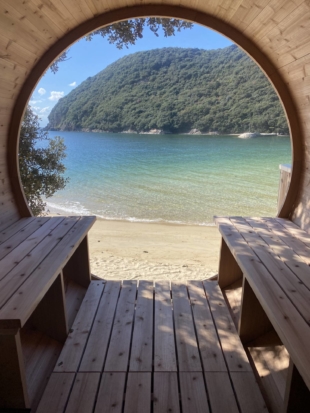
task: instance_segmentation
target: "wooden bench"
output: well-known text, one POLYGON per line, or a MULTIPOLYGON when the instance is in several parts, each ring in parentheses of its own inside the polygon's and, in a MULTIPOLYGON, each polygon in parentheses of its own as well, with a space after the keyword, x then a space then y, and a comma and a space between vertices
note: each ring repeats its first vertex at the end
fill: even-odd
POLYGON ((90 273, 88 252, 87 233, 95 221, 95 217, 56 217, 24 218, 0 233, 0 384, 0 408, 29 408, 36 404, 46 384, 49 375, 67 337, 69 328, 75 317, 90 282, 90 273))
POLYGON ((186 413, 268 413, 247 356, 240 340, 217 282, 207 281, 193 281, 186 283, 157 282, 128 280, 124 281, 92 281, 68 338, 58 359, 36 413, 109 413, 162 413, 167 412, 186 413))
POLYGON ((216 217, 215 221, 222 236, 222 242, 219 269, 219 285, 231 306, 242 342, 248 347, 265 385, 265 390, 271 402, 271 410, 275 412, 309 412, 310 400, 309 394, 310 382, 310 235, 288 220, 277 218, 262 218, 216 217), (269 370, 268 363, 273 365, 269 370))

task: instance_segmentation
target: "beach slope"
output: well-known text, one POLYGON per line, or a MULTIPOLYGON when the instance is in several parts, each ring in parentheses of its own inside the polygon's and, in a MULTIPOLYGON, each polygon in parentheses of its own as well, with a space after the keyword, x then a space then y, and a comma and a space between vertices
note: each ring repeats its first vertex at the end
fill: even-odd
POLYGON ((105 279, 183 280, 201 280, 217 274, 220 243, 220 236, 217 228, 212 226, 197 226, 142 223, 135 223, 123 221, 110 221, 98 219, 89 234, 89 244, 91 267, 92 274, 105 279))

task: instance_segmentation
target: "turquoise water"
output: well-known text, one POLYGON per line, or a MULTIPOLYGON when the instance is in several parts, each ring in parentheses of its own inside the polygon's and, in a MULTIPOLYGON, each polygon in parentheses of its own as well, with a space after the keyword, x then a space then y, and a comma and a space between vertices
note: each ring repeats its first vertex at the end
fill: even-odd
POLYGON ((240 139, 230 136, 145 135, 128 134, 67 132, 48 132, 51 137, 61 134, 67 147, 66 175, 71 179, 66 188, 47 200, 50 211, 62 213, 94 214, 103 218, 147 222, 164 222, 207 225, 212 224, 214 215, 275 216, 276 209, 279 175, 279 163, 290 163, 291 159, 290 141, 288 137, 260 137, 252 139, 240 139))

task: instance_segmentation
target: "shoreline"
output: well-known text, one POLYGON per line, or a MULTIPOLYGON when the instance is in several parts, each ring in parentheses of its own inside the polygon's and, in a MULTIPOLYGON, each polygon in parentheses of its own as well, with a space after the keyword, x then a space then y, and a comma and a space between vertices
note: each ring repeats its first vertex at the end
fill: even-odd
MULTIPOLYGON (((91 273, 98 277, 109 280, 124 280, 128 279, 157 281, 162 280, 180 281, 193 280, 203 280, 217 275, 221 236, 215 224, 209 226, 150 222, 133 222, 98 218, 88 234, 91 273)), ((60 216, 65 214, 55 214, 49 213, 48 216, 60 216)))
MULTIPOLYGON (((156 136, 161 135, 175 135, 198 136, 238 136, 247 132, 231 133, 209 132, 202 132, 200 131, 191 133, 191 131, 187 132, 180 132, 176 133, 164 131, 157 132, 151 131, 153 130, 147 131, 136 131, 132 130, 128 131, 129 130, 117 131, 118 132, 113 131, 109 131, 96 129, 92 130, 88 129, 67 130, 55 129, 46 129, 46 127, 43 127, 43 130, 47 132, 63 132, 84 133, 119 134, 152 135, 156 136)), ((289 137, 289 134, 278 134, 273 132, 267 133, 269 132, 262 132, 257 136, 268 136, 285 137, 289 137)))
MULTIPOLYGON (((132 224, 143 224, 158 225, 179 226, 184 227, 182 226, 205 227, 215 227, 215 224, 213 222, 207 223, 199 223, 189 222, 189 223, 177 221, 152 220, 131 218, 125 219, 127 218, 107 218, 94 214, 90 212, 86 214, 85 212, 81 213, 76 212, 72 211, 68 211, 62 210, 62 212, 56 212, 57 208, 53 207, 48 207, 46 211, 48 217, 49 216, 95 216, 97 221, 116 222, 120 222, 132 224)), ((59 207, 58 211, 61 209, 59 207)))
POLYGON ((141 279, 154 281, 159 280, 199 280, 208 278, 217 274, 219 252, 220 248, 220 235, 216 226, 202 226, 132 222, 97 219, 89 234, 89 245, 91 268, 92 274, 105 279, 141 279))

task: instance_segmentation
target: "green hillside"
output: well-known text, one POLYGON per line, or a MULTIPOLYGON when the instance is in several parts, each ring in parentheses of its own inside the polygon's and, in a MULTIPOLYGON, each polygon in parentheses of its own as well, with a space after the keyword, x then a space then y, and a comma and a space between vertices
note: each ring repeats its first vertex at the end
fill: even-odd
POLYGON ((282 107, 271 85, 256 64, 235 45, 226 48, 206 51, 198 49, 166 48, 137 53, 121 58, 93 77, 89 78, 58 102, 49 115, 49 129, 71 130, 94 129, 117 132, 126 130, 145 131, 156 128, 175 133, 187 132, 195 128, 203 132, 216 131, 223 133, 240 133, 248 131, 288 133, 288 127, 282 107))

